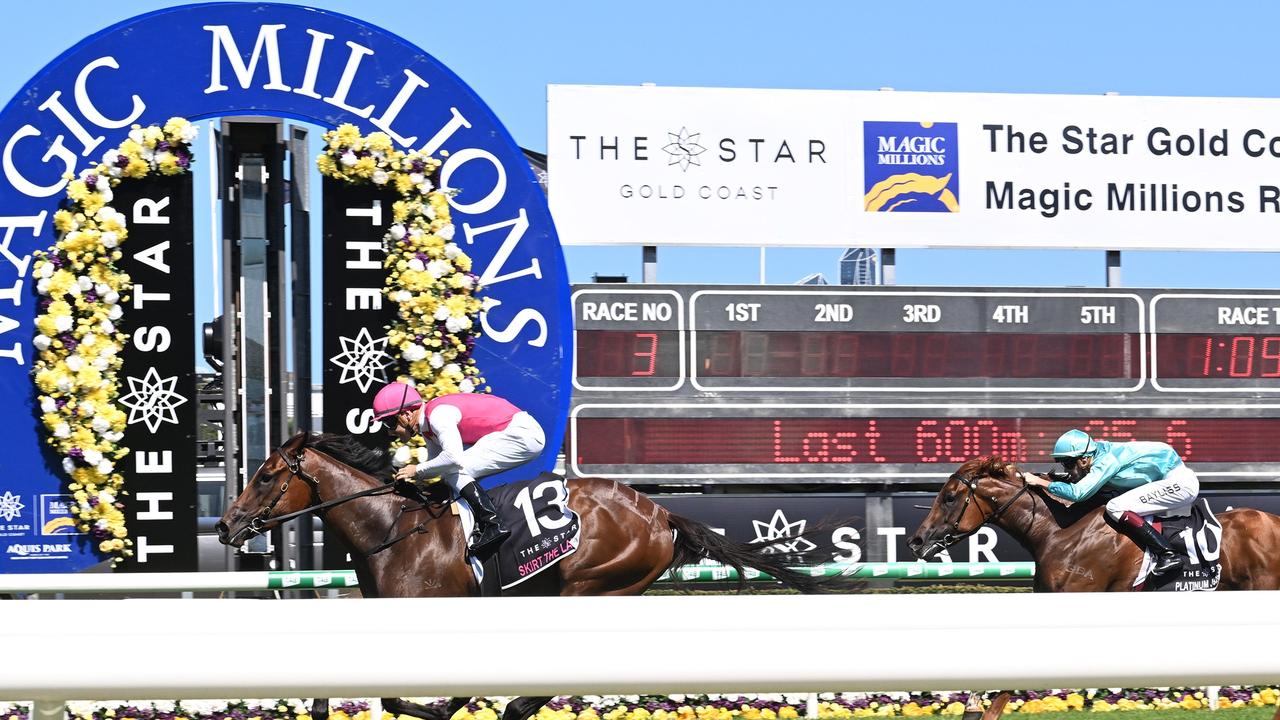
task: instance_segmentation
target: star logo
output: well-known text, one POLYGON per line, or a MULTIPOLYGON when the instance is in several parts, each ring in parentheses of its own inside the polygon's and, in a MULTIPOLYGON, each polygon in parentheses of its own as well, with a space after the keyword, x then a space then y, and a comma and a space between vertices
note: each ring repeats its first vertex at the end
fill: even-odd
POLYGON ((385 369, 393 364, 393 359, 386 351, 388 339, 384 337, 374 340, 367 328, 362 328, 355 338, 339 337, 342 351, 329 360, 341 369, 339 384, 356 383, 360 390, 367 393, 375 381, 386 384, 387 380, 385 369))
POLYGON ((150 432, 155 433, 163 423, 180 424, 175 411, 177 407, 189 400, 176 392, 177 376, 162 379, 155 368, 151 367, 142 379, 131 377, 126 378, 130 392, 118 399, 120 403, 129 408, 127 423, 131 425, 140 421, 145 423, 150 432))
POLYGON ((11 521, 20 516, 21 511, 26 506, 20 502, 20 497, 13 495, 11 491, 6 491, 0 498, 0 518, 7 522, 11 521))
POLYGON ((702 165, 698 157, 707 150, 699 143, 700 133, 690 133, 686 128, 682 127, 679 133, 668 132, 670 142, 661 149, 669 155, 668 165, 679 165, 684 172, 691 165, 702 165))
POLYGON ((777 509, 768 523, 755 520, 752 521, 756 537, 752 542, 756 543, 773 541, 781 539, 792 539, 792 542, 778 542, 770 544, 767 552, 786 554, 803 554, 815 549, 816 545, 805 538, 800 536, 804 534, 806 523, 804 518, 791 524, 781 509, 777 509))

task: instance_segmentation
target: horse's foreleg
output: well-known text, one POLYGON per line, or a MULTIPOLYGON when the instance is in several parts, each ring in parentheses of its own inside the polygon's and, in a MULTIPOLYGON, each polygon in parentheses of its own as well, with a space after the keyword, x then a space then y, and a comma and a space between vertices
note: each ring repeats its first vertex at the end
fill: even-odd
POLYGON ((507 705, 501 720, 527 720, 539 711, 554 696, 538 697, 522 697, 513 698, 507 705))
POLYGON ((405 715, 423 720, 450 720, 454 714, 468 703, 471 698, 452 698, 444 707, 423 705, 400 698, 382 698, 382 706, 385 711, 397 716, 405 715))
POLYGON ((313 720, 326 720, 329 716, 329 700, 326 698, 315 698, 312 703, 310 715, 313 720))

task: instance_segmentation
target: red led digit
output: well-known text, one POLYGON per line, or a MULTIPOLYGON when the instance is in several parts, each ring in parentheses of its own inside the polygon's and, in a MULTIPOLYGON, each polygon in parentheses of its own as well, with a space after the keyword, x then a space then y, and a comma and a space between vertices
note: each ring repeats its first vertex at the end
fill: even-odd
POLYGON ((1253 336, 1237 336, 1232 338, 1231 345, 1231 352, 1229 364, 1229 376, 1235 378, 1252 376, 1253 354, 1255 343, 1253 336))
POLYGON ((1280 377, 1280 337, 1271 336, 1263 338, 1262 344, 1261 355, 1262 359, 1274 362, 1273 367, 1269 370, 1263 368, 1260 377, 1269 378, 1280 377))
POLYGON ((632 353, 633 357, 643 360, 647 358, 647 367, 640 369, 633 369, 630 374, 634 376, 648 377, 655 375, 658 347, 658 335, 654 333, 634 333, 633 339, 635 343, 632 348, 639 347, 643 348, 632 353))
POLYGON ((1203 355, 1204 359, 1203 361, 1202 376, 1209 377, 1210 375, 1212 355, 1212 348, 1214 340, 1212 337, 1206 337, 1204 341, 1203 355))

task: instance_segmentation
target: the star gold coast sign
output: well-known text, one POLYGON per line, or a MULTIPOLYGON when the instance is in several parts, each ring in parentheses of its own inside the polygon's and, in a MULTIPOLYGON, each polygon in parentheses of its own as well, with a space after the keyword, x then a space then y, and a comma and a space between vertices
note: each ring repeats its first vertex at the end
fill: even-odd
MULTIPOLYGON (((330 127, 353 122, 364 132, 384 131, 403 149, 425 149, 442 157, 441 184, 461 191, 450 200, 458 239, 491 300, 481 320, 484 335, 474 353, 489 385, 535 415, 549 432, 548 452, 535 469, 550 468, 560 442, 567 405, 571 324, 563 259, 544 197, 517 145, 483 102, 460 79, 425 52, 393 34, 349 17, 304 7, 259 3, 189 5, 140 16, 92 35, 56 59, 21 89, 0 115, 0 388, 6 400, 0 446, 0 497, 14 498, 0 516, 0 572, 41 572, 79 569, 97 561, 90 543, 66 532, 64 493, 66 480, 57 460, 44 450, 30 373, 37 302, 32 255, 55 241, 51 219, 66 188, 64 176, 101 161, 103 153, 121 144, 132 126, 162 123, 174 115, 192 119, 248 114, 286 117, 330 127)), ((141 354, 191 342, 155 343, 156 333, 145 331, 150 304, 130 318, 128 305, 122 322, 141 354)), ((194 447, 171 447, 130 455, 123 461, 129 473, 139 461, 151 472, 162 472, 164 454, 192 454, 194 447)), ((128 366, 121 370, 122 393, 163 384, 164 378, 147 378, 150 367, 128 366)), ((166 412, 132 412, 136 423, 164 424, 172 415, 166 412)), ((163 263, 176 278, 192 278, 195 268, 174 266, 170 255, 163 263)), ((162 497, 139 511, 164 516, 162 497)), ((172 483, 194 483, 193 477, 172 477, 172 483)))

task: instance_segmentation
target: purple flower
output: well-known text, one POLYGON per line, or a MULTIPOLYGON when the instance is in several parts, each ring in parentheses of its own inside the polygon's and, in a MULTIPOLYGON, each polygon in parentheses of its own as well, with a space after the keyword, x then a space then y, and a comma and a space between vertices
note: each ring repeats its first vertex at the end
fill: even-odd
POLYGON ((128 166, 130 160, 126 155, 120 154, 115 161, 115 166, 122 169, 128 166))
POLYGON ((89 292, 85 292, 83 296, 86 301, 92 303, 96 302, 98 298, 97 297, 96 293, 92 291, 87 291, 89 292))
POLYGON ((189 167, 191 160, 189 155, 185 154, 179 154, 177 158, 177 163, 180 167, 185 168, 189 167))

